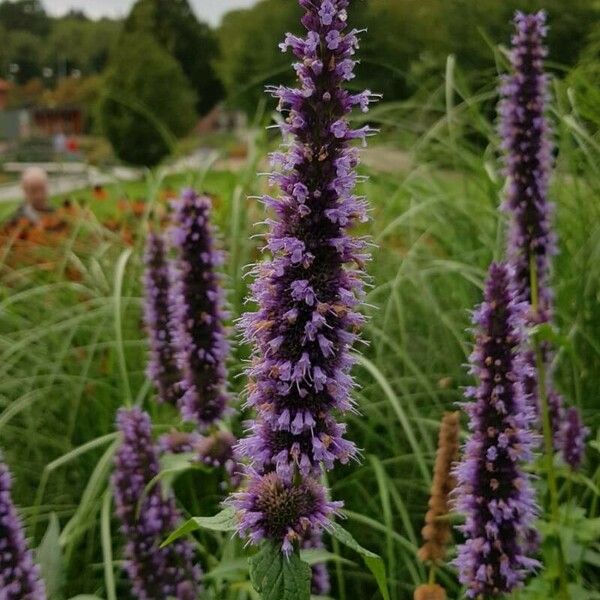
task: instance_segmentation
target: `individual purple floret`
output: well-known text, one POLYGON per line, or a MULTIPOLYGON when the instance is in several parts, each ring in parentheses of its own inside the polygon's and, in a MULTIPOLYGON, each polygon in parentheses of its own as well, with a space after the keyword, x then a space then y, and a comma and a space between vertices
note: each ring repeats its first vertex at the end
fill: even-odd
POLYGON ((181 394, 179 384, 181 380, 181 374, 177 365, 169 320, 169 311, 170 277, 165 245, 163 237, 156 233, 150 233, 147 239, 144 261, 146 266, 144 276, 145 302, 145 321, 150 343, 150 356, 147 369, 148 377, 153 381, 158 393, 158 401, 176 405, 181 394))
POLYGON ((238 511, 240 518, 238 525, 238 534, 243 538, 247 538, 250 543, 257 544, 266 539, 281 545, 282 552, 288 556, 299 546, 309 533, 317 533, 328 527, 332 516, 340 509, 343 503, 327 501, 323 486, 312 478, 308 477, 297 483, 291 483, 281 478, 274 472, 264 475, 250 471, 247 488, 232 495, 228 502, 238 511))
POLYGON ((358 151, 350 145, 355 138, 363 140, 374 132, 369 126, 353 130, 346 117, 356 105, 365 111, 375 96, 369 92, 352 94, 343 87, 353 76, 358 30, 347 31, 347 0, 299 0, 306 11, 302 21, 308 32, 305 38, 287 34, 281 50, 291 49, 299 61, 294 65, 299 81, 298 88, 276 87, 268 89, 279 101, 279 109, 286 117, 281 127, 288 140, 285 153, 272 154, 272 164, 280 169, 269 178, 280 190, 278 197, 264 196, 263 201, 273 212, 265 250, 271 255, 253 269, 257 279, 251 289, 259 310, 242 318, 246 340, 254 349, 254 359, 248 373, 250 379, 248 405, 259 412, 259 421, 250 427, 250 438, 241 444, 241 450, 252 458, 256 469, 267 472, 274 467, 281 478, 288 479, 296 469, 303 475, 318 475, 322 465, 331 469, 336 461, 345 463, 356 455, 356 447, 344 438, 344 426, 338 424, 333 414, 353 409, 350 394, 353 384, 349 372, 354 362, 349 352, 364 318, 356 310, 363 296, 362 268, 369 257, 366 240, 349 236, 347 230, 356 223, 366 221, 366 201, 353 193, 357 177, 358 151))
POLYGON ((468 390, 467 396, 474 400, 463 405, 470 419, 470 435, 464 449, 464 456, 456 471, 458 483, 456 494, 457 510, 465 515, 465 524, 460 528, 465 537, 456 559, 461 581, 467 588, 467 595, 472 598, 501 596, 520 586, 527 574, 538 564, 527 555, 528 535, 537 512, 534 494, 528 475, 522 470, 522 465, 531 460, 534 441, 530 428, 533 417, 532 410, 524 395, 522 381, 527 367, 521 354, 527 305, 517 301, 510 269, 506 265, 492 264, 487 282, 484 302, 474 315, 476 330, 476 344, 471 359, 471 372, 478 381, 478 386, 468 390))
MULTIPOLYGON (((331 586, 329 572, 326 563, 317 563, 312 566, 312 576, 311 591, 314 596, 325 596, 329 594, 331 590, 331 586)), ((322 534, 318 532, 313 532, 305 539, 302 545, 303 549, 324 549, 322 534)))
POLYGON ((180 199, 173 203, 174 213, 172 235, 172 243, 179 253, 175 265, 175 281, 171 301, 171 323, 176 346, 178 363, 183 375, 181 386, 184 394, 180 400, 181 412, 185 420, 192 421, 206 428, 222 417, 228 400, 225 390, 226 375, 225 362, 228 350, 223 323, 226 316, 223 309, 223 293, 216 269, 223 261, 222 253, 214 248, 214 232, 210 222, 211 203, 209 198, 197 194, 192 190, 185 190, 180 199))
POLYGON ((0 454, 0 600, 46 600, 45 588, 40 576, 40 572, 34 561, 32 552, 28 548, 22 524, 12 500, 11 493, 12 482, 10 473, 6 465, 2 461, 2 457, 0 454))
POLYGON ((579 411, 577 408, 572 407, 566 410, 566 416, 562 431, 562 454, 566 463, 575 471, 580 468, 583 461, 585 450, 585 442, 590 430, 583 425, 579 411))
POLYGON ((548 198, 548 188, 552 167, 552 153, 551 132, 546 116, 546 107, 548 96, 548 77, 544 71, 544 60, 547 54, 544 42, 546 35, 546 16, 544 12, 528 15, 517 12, 515 19, 516 32, 512 40, 511 58, 513 73, 503 82, 502 91, 503 99, 500 106, 502 146, 505 152, 505 164, 508 181, 507 193, 504 207, 511 217, 511 227, 508 249, 509 259, 514 266, 519 299, 532 304, 531 270, 532 262, 536 265, 539 303, 537 311, 531 317, 533 322, 549 322, 552 316, 552 292, 549 284, 552 256, 556 254, 557 244, 552 225, 553 207, 548 198))
POLYGON ((129 410, 121 409, 116 420, 123 439, 116 454, 113 481, 117 516, 121 523, 121 531, 126 541, 125 554, 127 571, 135 596, 140 600, 163 600, 170 597, 180 600, 188 600, 199 597, 201 569, 194 564, 194 550, 189 542, 180 540, 161 549, 160 545, 178 526, 181 519, 172 496, 165 497, 159 483, 147 490, 148 485, 159 473, 158 455, 151 438, 151 424, 149 416, 137 408, 129 410))

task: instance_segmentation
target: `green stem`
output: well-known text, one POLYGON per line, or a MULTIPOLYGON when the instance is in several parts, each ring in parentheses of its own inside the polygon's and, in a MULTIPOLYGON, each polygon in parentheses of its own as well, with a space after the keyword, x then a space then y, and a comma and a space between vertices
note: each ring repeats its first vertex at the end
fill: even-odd
MULTIPOLYGON (((544 458, 546 467, 550 500, 551 520, 554 525, 558 543, 558 554, 560 577, 560 595, 563 600, 570 600, 566 572, 566 565, 561 541, 559 533, 560 521, 559 501, 557 479, 554 467, 554 445, 553 432, 546 383, 546 367, 543 350, 539 340, 535 339, 533 344, 536 364, 538 397, 541 410, 544 445, 544 458)), ((537 270, 537 263, 533 254, 530 258, 531 292, 531 305, 533 314, 537 315, 539 311, 539 292, 537 270)))
POLYGON ((435 584, 435 579, 436 579, 435 575, 436 571, 436 565, 432 562, 429 573, 428 584, 431 585, 435 584))

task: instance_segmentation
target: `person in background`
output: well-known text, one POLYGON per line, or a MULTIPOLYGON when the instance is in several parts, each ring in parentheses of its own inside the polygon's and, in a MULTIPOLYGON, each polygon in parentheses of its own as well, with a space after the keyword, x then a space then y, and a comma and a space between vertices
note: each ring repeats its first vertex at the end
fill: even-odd
POLYGON ((43 221, 45 217, 55 212, 48 202, 49 196, 48 181, 48 177, 45 171, 39 167, 29 167, 23 173, 21 182, 24 198, 23 202, 9 218, 7 222, 8 227, 10 227, 24 222, 29 225, 36 225, 43 221))

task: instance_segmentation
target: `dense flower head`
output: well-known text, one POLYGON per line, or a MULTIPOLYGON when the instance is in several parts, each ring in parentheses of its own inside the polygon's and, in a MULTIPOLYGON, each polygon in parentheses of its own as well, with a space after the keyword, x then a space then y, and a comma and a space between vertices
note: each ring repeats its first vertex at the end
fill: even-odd
POLYGON ((172 243, 179 253, 175 263, 175 281, 171 298, 171 323, 176 346, 178 364, 183 376, 181 384, 183 394, 180 400, 181 412, 185 420, 196 422, 200 427, 207 427, 222 417, 228 400, 225 390, 226 375, 225 362, 228 352, 228 347, 223 324, 226 315, 223 309, 223 292, 216 268, 222 263, 223 255, 214 247, 214 231, 210 222, 211 202, 209 198, 199 195, 188 189, 173 204, 174 212, 172 234, 172 243))
POLYGON ((464 456, 456 471, 458 483, 456 498, 458 511, 465 515, 465 524, 460 528, 466 539, 460 547, 456 563, 460 572, 460 580, 467 588, 468 596, 474 598, 500 597, 518 587, 536 563, 527 556, 527 535, 537 511, 533 490, 527 474, 522 469, 523 463, 530 461, 535 440, 531 432, 533 411, 524 394, 522 381, 527 367, 521 352, 527 305, 517 301, 511 271, 506 265, 494 264, 490 269, 483 303, 475 313, 476 343, 471 359, 471 372, 478 381, 478 386, 468 390, 467 397, 473 400, 463 405, 469 417, 470 435, 464 449, 464 456))
POLYGON ((451 529, 448 517, 450 512, 450 496, 456 485, 453 469, 459 457, 460 417, 458 412, 449 412, 444 415, 440 429, 433 478, 427 512, 425 518, 425 525, 422 531, 424 543, 417 554, 422 561, 438 562, 444 560, 446 556, 446 546, 451 536, 451 529))
POLYGON ((0 600, 46 600, 45 588, 40 576, 39 570, 33 559, 33 555, 27 545, 22 523, 13 503, 11 495, 12 482, 10 473, 6 465, 2 461, 2 457, 0 454, 0 600))
POLYGON ((181 380, 181 375, 177 364, 170 326, 169 311, 170 276, 165 244, 161 235, 157 233, 150 233, 147 239, 145 254, 145 269, 144 278, 145 300, 145 321, 150 343, 150 356, 147 369, 148 376, 153 382, 158 392, 158 401, 176 404, 180 396, 179 384, 181 380))
POLYGON ((500 106, 501 130, 508 183, 505 207, 511 217, 511 229, 508 249, 510 259, 514 266, 519 299, 532 303, 531 266, 533 261, 537 272, 539 303, 537 313, 531 316, 536 323, 550 320, 552 311, 552 294, 549 282, 552 256, 556 253, 556 237, 552 227, 553 208, 548 198, 548 188, 552 165, 552 148, 549 125, 546 116, 546 108, 548 93, 548 77, 544 71, 544 61, 547 51, 544 45, 546 34, 546 17, 544 12, 528 15, 518 12, 515 17, 516 32, 512 41, 511 59, 513 72, 504 82, 502 89, 503 99, 500 106))
POLYGON ((164 495, 159 483, 148 489, 147 487, 159 473, 158 455, 151 437, 151 424, 149 416, 138 408, 130 409, 120 409, 116 422, 123 439, 115 456, 115 472, 113 476, 113 485, 116 503, 116 513, 121 523, 121 531, 126 541, 125 551, 127 572, 135 595, 139 600, 163 600, 170 597, 180 600, 189 600, 198 596, 200 590, 199 581, 201 573, 199 567, 194 565, 194 553, 192 545, 186 541, 178 541, 161 549, 160 545, 179 524, 180 516, 172 496, 164 495))
POLYGON ((578 470, 583 462, 585 451, 585 444, 589 431, 583 424, 579 410, 574 407, 567 409, 563 426, 561 433, 562 435, 562 455, 565 462, 574 470, 578 470))
POLYGON ((234 494, 229 501, 239 514, 238 529, 239 536, 254 544, 266 539, 279 543, 284 554, 288 555, 301 545, 307 535, 317 533, 328 527, 331 518, 341 506, 341 502, 332 502, 327 500, 323 486, 311 477, 304 478, 299 482, 291 482, 281 478, 274 472, 262 475, 250 470, 247 488, 234 494))
POLYGON ((347 29, 347 0, 299 1, 306 11, 302 21, 308 32, 303 38, 288 33, 280 48, 292 51, 299 61, 294 65, 300 86, 269 88, 285 118, 281 127, 287 139, 285 151, 272 154, 273 172, 269 181, 280 188, 277 196, 264 195, 263 202, 273 212, 265 249, 270 256, 255 267, 256 280, 251 289, 259 310, 242 318, 246 341, 256 349, 249 371, 248 405, 259 412, 259 421, 250 426, 249 438, 241 443, 242 452, 253 459, 256 470, 276 470, 279 476, 288 480, 296 469, 304 476, 317 476, 322 466, 330 470, 337 461, 345 463, 356 455, 355 445, 344 439, 345 427, 336 422, 335 413, 353 409, 350 393, 353 383, 349 373, 353 363, 349 350, 364 319, 356 310, 363 296, 362 268, 368 259, 367 240, 350 237, 347 229, 366 219, 366 200, 354 194, 359 153, 350 143, 374 133, 371 128, 351 129, 347 116, 356 105, 365 111, 375 96, 369 92, 354 95, 343 87, 353 76, 359 31, 347 29))

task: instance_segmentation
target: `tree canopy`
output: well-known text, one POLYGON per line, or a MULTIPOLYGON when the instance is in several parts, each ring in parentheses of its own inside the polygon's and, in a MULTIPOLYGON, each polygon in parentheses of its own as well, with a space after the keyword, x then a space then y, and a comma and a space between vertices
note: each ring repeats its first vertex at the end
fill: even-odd
POLYGON ((178 61, 197 95, 197 109, 199 113, 206 113, 223 97, 223 88, 213 66, 218 56, 218 44, 216 35, 207 24, 199 22, 187 0, 138 0, 132 9, 124 24, 124 35, 137 32, 149 34, 168 52, 178 61))
POLYGON ((130 33, 122 37, 113 55, 105 80, 105 90, 100 109, 101 120, 103 128, 117 155, 124 161, 134 165, 154 166, 172 151, 172 142, 189 131, 195 122, 195 95, 178 62, 149 35, 142 33, 130 33))

